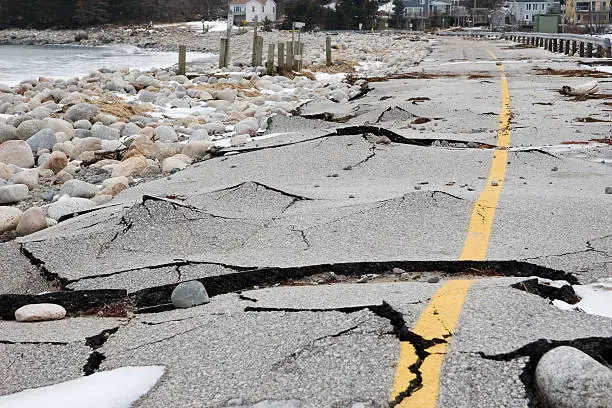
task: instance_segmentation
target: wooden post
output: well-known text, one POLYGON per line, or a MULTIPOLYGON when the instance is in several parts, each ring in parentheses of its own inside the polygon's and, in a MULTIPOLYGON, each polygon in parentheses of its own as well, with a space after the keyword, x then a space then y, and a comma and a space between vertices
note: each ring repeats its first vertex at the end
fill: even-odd
POLYGON ((261 66, 262 64, 263 44, 263 38, 262 36, 258 36, 255 40, 255 49, 254 62, 253 66, 261 66))
POLYGON ((593 57, 593 44, 589 42, 588 44, 587 42, 587 50, 586 57, 589 58, 593 57))
POLYGON ((598 58, 602 58, 604 55, 604 48, 600 45, 598 45, 596 51, 596 55, 594 55, 598 58))
POLYGON ((285 44, 283 42, 279 42, 278 45, 278 71, 280 75, 283 75, 285 71, 285 52, 284 48, 285 44))
POLYGON ((227 44, 228 40, 225 38, 221 38, 220 41, 220 45, 219 64, 219 68, 223 68, 227 66, 226 60, 227 44))
POLYGON ((185 75, 186 71, 186 46, 184 45, 179 45, 179 56, 178 69, 177 74, 180 75, 185 75))
POLYGON ((258 28, 258 16, 254 16, 254 34, 252 44, 252 58, 251 65, 254 66, 258 66, 257 61, 257 52, 258 38, 257 34, 258 28))
POLYGON ((572 40, 572 49, 571 54, 574 55, 576 54, 577 50, 577 42, 576 40, 572 40))
POLYGON ((326 65, 331 67, 332 63, 331 44, 331 36, 327 36, 326 39, 326 65))
POLYGON ((565 47, 564 52, 565 50, 565 55, 569 55, 571 51, 571 40, 567 40, 565 43, 565 47))
POLYGON ((558 41, 557 39, 553 39, 553 52, 555 52, 555 54, 558 50, 558 41))
POLYGON ((293 42, 287 42, 286 47, 287 57, 285 66, 286 70, 292 70, 293 68, 294 59, 293 50, 293 42))
POLYGON ((584 42, 580 42, 579 49, 579 55, 580 57, 584 57, 585 55, 584 42))
POLYGON ((272 43, 268 45, 268 52, 266 65, 267 71, 267 75, 272 76, 274 75, 274 57, 275 47, 274 43, 272 43))
POLYGON ((302 45, 299 41, 295 43, 294 56, 294 64, 293 69, 298 72, 301 71, 302 65, 301 59, 302 49, 302 45))

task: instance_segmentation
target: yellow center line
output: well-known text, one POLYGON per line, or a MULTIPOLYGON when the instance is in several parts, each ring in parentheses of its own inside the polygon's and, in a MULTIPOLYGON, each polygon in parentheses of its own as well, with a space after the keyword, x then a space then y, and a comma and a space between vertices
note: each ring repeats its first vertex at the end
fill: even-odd
MULTIPOLYGON (((392 401, 401 400, 395 407, 406 408, 435 408, 440 388, 440 371, 449 345, 458 322, 465 299, 474 280, 450 280, 437 291, 415 325, 413 332, 426 340, 437 339, 445 340, 427 348, 425 356, 420 362, 415 346, 409 342, 401 342, 400 347, 400 355, 397 367, 392 396, 392 401), (420 384, 411 386, 411 382, 417 383, 417 375, 410 370, 420 373, 420 384), (410 395, 403 395, 410 388, 412 388, 410 395)), ((496 208, 505 177, 510 139, 510 99, 507 81, 503 65, 499 64, 502 90, 502 103, 498 127, 498 145, 500 149, 495 150, 487 184, 473 208, 465 243, 459 260, 485 260, 496 208)), ((493 58, 498 59, 492 52, 488 51, 493 58)))
MULTIPOLYGON (((497 205, 505 177, 508 157, 507 149, 510 144, 510 99, 507 80, 503 65, 500 64, 502 95, 502 103, 498 127, 498 139, 497 143, 500 148, 495 150, 487 184, 473 208, 466 239, 459 260, 482 260, 486 259, 490 237, 497 205)), ((489 51, 492 56, 496 58, 494 54, 489 51)))
MULTIPOLYGON (((423 360, 418 370, 421 374, 421 385, 414 390, 410 396, 404 398, 396 407, 407 408, 435 408, 438 396, 440 379, 439 373, 451 338, 458 322, 464 301, 473 280, 451 280, 439 289, 434 295, 413 329, 414 333, 427 340, 438 339, 445 341, 433 345, 425 350, 428 354, 423 360)), ((393 400, 408 389, 411 381, 417 377, 414 373, 410 371, 410 366, 417 363, 418 359, 414 346, 408 342, 401 342, 400 347, 400 358, 398 363, 392 397, 393 400)))

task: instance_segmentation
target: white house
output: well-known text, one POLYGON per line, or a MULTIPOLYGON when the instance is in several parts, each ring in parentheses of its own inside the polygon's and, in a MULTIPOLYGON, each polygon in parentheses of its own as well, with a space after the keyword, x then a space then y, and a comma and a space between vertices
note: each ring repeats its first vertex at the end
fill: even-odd
POLYGON ((533 25, 534 17, 535 15, 546 14, 550 11, 554 10, 555 6, 555 2, 551 0, 510 0, 507 5, 509 10, 515 17, 518 24, 523 25, 533 25))
POLYGON ((267 18, 273 22, 277 20, 277 8, 275 0, 231 0, 230 4, 230 8, 234 16, 234 22, 239 23, 243 21, 250 23, 254 21, 256 16, 257 16, 259 23, 263 22, 267 18))

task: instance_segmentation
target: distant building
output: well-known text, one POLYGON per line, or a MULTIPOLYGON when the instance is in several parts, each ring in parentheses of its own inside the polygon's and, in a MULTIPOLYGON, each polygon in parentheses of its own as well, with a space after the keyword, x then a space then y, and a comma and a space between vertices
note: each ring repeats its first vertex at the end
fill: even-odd
POLYGON ((525 26, 533 26, 534 15, 547 14, 557 12, 559 12, 559 2, 552 0, 512 0, 508 2, 508 9, 514 16, 518 25, 525 26))
POLYGON ((234 16, 234 23, 239 24, 244 21, 248 23, 254 22, 256 16, 259 22, 263 22, 267 18, 271 21, 277 21, 277 8, 275 0, 231 0, 230 5, 230 9, 234 16))
POLYGON ((565 7, 565 17, 571 23, 581 25, 606 25, 612 23, 612 0, 580 1, 582 0, 567 0, 565 7))

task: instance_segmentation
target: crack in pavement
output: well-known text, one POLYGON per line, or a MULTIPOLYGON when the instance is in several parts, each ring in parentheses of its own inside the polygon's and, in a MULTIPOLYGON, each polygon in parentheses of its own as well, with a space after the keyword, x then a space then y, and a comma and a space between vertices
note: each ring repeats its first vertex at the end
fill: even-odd
MULTIPOLYGON (((384 300, 381 305, 369 305, 350 307, 342 307, 326 309, 301 309, 283 308, 249 307, 245 308, 245 312, 273 312, 277 311, 292 312, 333 312, 352 313, 363 310, 368 310, 376 315, 389 321, 393 329, 393 333, 400 342, 409 342, 414 348, 418 359, 408 369, 416 376, 410 382, 407 388, 398 394, 393 401, 389 402, 390 407, 395 407, 408 397, 421 388, 423 379, 420 369, 427 356, 431 354, 427 349, 438 344, 447 343, 447 338, 440 338, 426 339, 409 329, 407 326, 402 313, 396 310, 384 300)), ((355 330, 356 326, 335 334, 339 336, 355 330)), ((421 303, 421 301, 410 303, 415 304, 421 303)))

